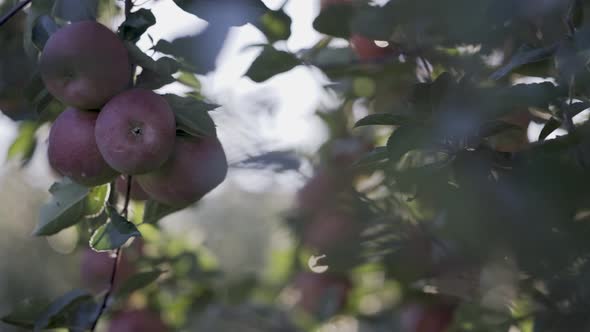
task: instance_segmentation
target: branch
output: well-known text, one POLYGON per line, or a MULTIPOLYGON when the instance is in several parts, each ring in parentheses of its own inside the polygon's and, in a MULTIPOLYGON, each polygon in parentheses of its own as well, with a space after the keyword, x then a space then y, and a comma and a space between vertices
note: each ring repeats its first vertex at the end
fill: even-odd
POLYGON ((30 3, 31 3, 32 0, 24 0, 11 9, 8 13, 1 18, 0 19, 0 26, 4 25, 7 22, 21 10, 30 3))
MULTIPOLYGON (((116 280, 116 277, 119 264, 121 257, 122 249, 120 246, 115 252, 114 262, 110 277, 109 285, 107 291, 104 296, 101 306, 93 323, 91 327, 91 331, 94 332, 98 323, 108 304, 111 294, 113 293, 116 280)), ((121 213, 126 219, 128 215, 128 208, 130 200, 130 196, 132 180, 132 176, 127 176, 127 185, 125 197, 125 201, 123 209, 121 213)))

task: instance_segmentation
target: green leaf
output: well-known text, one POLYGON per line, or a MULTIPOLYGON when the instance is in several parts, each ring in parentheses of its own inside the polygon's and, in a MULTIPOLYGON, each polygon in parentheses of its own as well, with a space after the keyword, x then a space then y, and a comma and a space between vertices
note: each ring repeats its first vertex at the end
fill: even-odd
POLYGON ((51 322, 55 319, 62 315, 67 311, 71 310, 84 301, 92 300, 92 296, 87 291, 79 290, 73 290, 63 295, 51 303, 48 307, 36 320, 34 326, 34 331, 36 332, 49 327, 51 322))
POLYGON ((493 120, 495 121, 490 121, 483 124, 480 129, 480 137, 488 137, 493 136, 505 131, 512 130, 524 130, 518 126, 504 121, 498 120, 493 120))
POLYGON ((40 208, 40 219, 37 227, 34 232, 35 236, 53 235, 64 229, 74 225, 80 221, 83 215, 84 205, 84 200, 87 196, 89 192, 88 188, 75 183, 66 178, 61 182, 53 184, 49 190, 52 195, 51 200, 40 208))
POLYGON ((412 150, 423 148, 429 141, 428 136, 428 132, 425 127, 414 125, 408 125, 399 127, 392 133, 387 142, 387 149, 389 153, 389 159, 393 161, 398 161, 406 153, 412 150))
POLYGON ((57 31, 59 27, 53 19, 53 18, 47 15, 42 15, 37 17, 33 24, 31 32, 31 39, 35 47, 40 51, 42 51, 47 41, 53 33, 57 31))
POLYGON ((552 117, 546 122, 541 131, 539 134, 538 139, 539 141, 543 140, 547 137, 554 131, 560 127, 562 123, 556 118, 552 117))
POLYGON ((122 246, 132 237, 141 237, 141 234, 138 230, 135 225, 119 214, 114 208, 109 206, 107 210, 110 216, 110 221, 101 226, 95 231, 90 240, 90 246, 96 251, 108 251, 116 249, 122 246))
POLYGON ((60 19, 64 21, 69 21, 73 22, 78 21, 92 20, 96 20, 98 12, 98 6, 99 0, 56 0, 54 4, 52 12, 53 16, 60 19))
POLYGON ((38 128, 38 124, 36 122, 27 121, 20 123, 18 136, 15 139, 9 148, 6 159, 9 160, 20 159, 23 166, 27 164, 30 160, 35 150, 37 141, 35 135, 38 128))
POLYGON ((104 209, 108 198, 110 193, 110 187, 109 183, 104 185, 98 186, 91 188, 89 193, 86 199, 85 212, 86 217, 97 217, 104 209))
POLYGON ((194 91, 200 91, 201 89, 201 84, 197 77, 193 74, 189 72, 183 71, 182 71, 180 75, 177 79, 177 81, 185 85, 194 89, 194 91))
POLYGON ((153 90, 160 88, 165 85, 175 82, 177 80, 172 75, 178 71, 181 67, 181 63, 170 57, 162 57, 155 61, 155 65, 150 62, 149 66, 154 68, 153 69, 143 68, 143 70, 137 79, 136 86, 153 90))
POLYGON ((157 202, 153 200, 148 200, 145 204, 143 219, 143 223, 150 224, 154 224, 158 222, 158 221, 166 216, 171 214, 177 211, 181 210, 181 209, 163 204, 157 202))
POLYGON ((128 41, 125 41, 125 45, 127 49, 132 63, 141 67, 146 70, 154 72, 158 72, 158 66, 156 61, 146 54, 136 45, 132 42, 128 41))
POLYGON ((168 101, 175 115, 178 129, 182 130, 191 135, 196 136, 216 136, 216 130, 215 125, 208 112, 218 107, 217 105, 210 104, 194 98, 188 97, 182 97, 171 94, 162 95, 168 101))
POLYGON ((146 287, 157 280, 163 271, 155 269, 157 270, 140 272, 130 277, 119 287, 115 297, 122 299, 128 296, 134 292, 141 289, 146 287))
POLYGON ((408 121, 407 117, 399 115, 396 115, 388 113, 377 113, 369 115, 364 118, 359 120, 355 125, 355 127, 365 126, 370 125, 389 125, 396 126, 406 124, 408 121))
POLYGON ((366 167, 374 165, 379 164, 388 160, 389 158, 389 153, 387 147, 381 146, 383 147, 377 147, 368 153, 363 156, 352 165, 353 168, 359 168, 366 167))
POLYGON ((559 46, 558 44, 555 44, 541 48, 532 48, 528 46, 523 46, 513 55, 508 64, 499 69, 490 76, 491 79, 496 80, 500 79, 508 74, 513 70, 523 65, 536 62, 542 61, 553 56, 556 52, 559 46))
POLYGON ((300 60, 296 58, 293 54, 283 51, 277 50, 271 46, 265 46, 262 52, 254 61, 246 73, 246 76, 258 83, 262 82, 278 74, 288 71, 301 64, 300 60))
POLYGON ((314 29, 321 33, 332 36, 347 39, 350 37, 350 23, 354 16, 355 11, 352 5, 347 3, 342 3, 340 4, 334 4, 322 9, 320 13, 313 22, 314 29))
POLYGON ((125 40, 134 42, 138 41, 141 36, 145 33, 148 28, 152 26, 156 23, 156 19, 151 10, 141 8, 136 11, 129 14, 124 22, 119 26, 118 31, 121 37, 125 40))
POLYGON ((291 27, 292 21, 290 17, 281 9, 276 11, 270 10, 261 16, 260 20, 257 26, 265 35, 270 43, 273 43, 280 40, 286 40, 290 37, 291 33, 291 27))
POLYGON ((18 304, 12 311, 12 312, 2 317, 1 321, 7 324, 17 326, 28 329, 33 329, 36 319, 42 315, 47 309, 51 301, 39 299, 28 299, 18 304))

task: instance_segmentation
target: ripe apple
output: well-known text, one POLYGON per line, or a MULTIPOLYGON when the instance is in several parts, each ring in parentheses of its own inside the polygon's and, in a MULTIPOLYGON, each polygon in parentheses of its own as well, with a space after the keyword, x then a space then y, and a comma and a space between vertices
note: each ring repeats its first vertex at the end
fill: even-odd
POLYGON ((70 178, 76 182, 88 186, 94 186, 107 183, 114 179, 118 173, 107 164, 100 153, 96 144, 94 133, 95 125, 98 113, 90 111, 82 111, 72 108, 68 108, 58 116, 51 128, 48 143, 48 157, 51 167, 62 175, 70 178))
POLYGON ((112 97, 126 88, 130 80, 131 70, 128 53, 124 45, 114 32, 94 21, 80 21, 66 26, 55 32, 47 41, 40 58, 40 73, 47 89, 50 93, 65 104, 81 109, 97 109, 101 107, 112 97))
POLYGON ((446 332, 452 323, 454 314, 454 306, 445 304, 429 305, 413 303, 403 309, 400 316, 402 329, 403 332, 446 332))
POLYGON ((336 195, 341 192, 349 186, 351 178, 348 174, 338 171, 337 169, 325 167, 319 170, 297 193, 297 207, 306 212, 312 212, 320 210, 329 203, 334 201, 336 195))
POLYGON ((350 38, 349 42, 350 42, 352 48, 359 58, 359 59, 363 61, 374 60, 382 58, 393 55, 395 51, 390 45, 383 47, 377 45, 374 40, 372 40, 359 34, 353 34, 350 38))
POLYGON ((313 314, 322 314, 333 315, 344 307, 347 301, 347 298, 352 286, 351 282, 345 277, 327 274, 318 274, 310 272, 300 272, 295 277, 292 285, 299 293, 299 299, 297 305, 306 312, 313 314))
POLYGON ((349 244, 352 239, 359 233, 359 225, 355 221, 353 217, 350 213, 333 208, 327 208, 318 211, 307 226, 303 238, 303 243, 307 246, 323 252, 339 246, 343 246, 349 244))
MULTIPOLYGON (((133 178, 131 183, 130 198, 137 201, 144 201, 150 198, 148 194, 143 190, 135 178, 133 178)), ((124 197, 127 191, 127 176, 121 175, 116 179, 115 187, 118 193, 124 197)))
POLYGON ((111 332, 168 332, 170 330, 161 319, 158 313, 144 309, 142 310, 129 310, 116 314, 111 320, 108 331, 111 332))
POLYGON ((153 172, 137 176, 138 182, 148 195, 155 200, 168 205, 178 207, 185 207, 197 201, 220 184, 225 179, 228 168, 227 160, 222 145, 216 137, 190 137, 178 136, 176 140, 174 151, 171 158, 159 169, 153 172))
POLYGON ((108 164, 117 171, 126 174, 141 174, 156 170, 166 162, 173 152, 176 133, 176 126, 174 114, 166 100, 152 91, 144 89, 132 89, 119 94, 107 103, 101 111, 96 122, 95 137, 99 149, 108 164))
MULTIPOLYGON (((83 253, 81 258, 80 273, 82 281, 87 287, 96 292, 100 292, 108 287, 110 281, 114 260, 108 252, 96 252, 90 248, 86 248, 83 253)), ((134 269, 129 261, 126 257, 126 255, 122 255, 118 267, 115 282, 115 286, 118 286, 134 273, 134 269)))

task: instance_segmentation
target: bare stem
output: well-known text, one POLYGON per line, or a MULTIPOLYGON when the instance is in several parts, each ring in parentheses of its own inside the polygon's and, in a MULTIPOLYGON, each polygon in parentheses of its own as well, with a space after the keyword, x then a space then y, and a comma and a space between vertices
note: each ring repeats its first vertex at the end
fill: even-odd
POLYGON ((7 22, 21 10, 30 3, 31 3, 32 0, 24 0, 11 9, 9 12, 0 18, 0 26, 4 25, 7 22))
MULTIPOLYGON (((116 280, 117 271, 122 254, 122 248, 120 247, 116 249, 115 254, 114 261, 110 277, 109 284, 108 288, 104 296, 102 301, 101 306, 93 323, 91 329, 94 332, 99 321, 107 306, 111 295, 113 293, 116 280)), ((126 219, 128 215, 128 210, 130 199, 131 186, 132 180, 132 176, 129 175, 127 178, 127 187, 126 189, 124 206, 121 213, 126 219)))

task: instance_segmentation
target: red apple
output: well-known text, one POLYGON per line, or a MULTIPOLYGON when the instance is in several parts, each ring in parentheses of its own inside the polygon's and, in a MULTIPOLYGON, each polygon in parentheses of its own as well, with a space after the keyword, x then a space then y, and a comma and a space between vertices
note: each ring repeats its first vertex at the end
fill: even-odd
MULTIPOLYGON (((144 201, 150 198, 148 194, 143 190, 135 178, 132 178, 130 194, 130 199, 138 201, 144 201)), ((118 193, 123 197, 126 195, 127 189, 127 176, 121 174, 116 181, 115 187, 118 193)))
POLYGON ((303 239, 304 244, 321 252, 349 244, 360 232, 360 227, 351 214, 334 208, 326 208, 317 212, 306 227, 303 239))
POLYGON ((90 111, 82 111, 72 108, 68 108, 58 116, 51 128, 48 143, 48 157, 51 167, 62 175, 70 178, 74 181, 81 184, 89 186, 94 186, 104 184, 111 181, 119 174, 109 166, 100 153, 96 144, 94 133, 95 125, 98 113, 90 111))
MULTIPOLYGON (((86 248, 83 253, 81 259, 80 272, 82 281, 87 287, 96 292, 105 290, 109 285, 113 266, 115 262, 114 258, 107 252, 96 252, 90 248, 86 248)), ((115 282, 115 286, 118 286, 134 273, 134 269, 129 261, 123 253, 118 266, 115 282)))
POLYGON ((375 60, 391 56, 396 52, 390 45, 384 47, 378 46, 375 41, 363 36, 359 34, 353 34, 350 38, 349 42, 350 42, 352 48, 355 52, 361 61, 375 60))
POLYGON ((446 332, 453 322, 454 310, 454 306, 445 304, 430 305, 418 304, 412 304, 404 308, 401 314, 401 323, 403 332, 446 332))
POLYGON ((225 179, 228 168, 227 160, 222 145, 216 137, 182 137, 177 137, 173 155, 160 169, 150 173, 139 175, 136 180, 150 197, 161 203, 177 207, 185 207, 197 201, 220 184, 225 179))
POLYGON ((127 50, 116 34, 104 26, 94 21, 82 21, 67 25, 54 33, 47 41, 40 58, 40 73, 47 89, 50 93, 65 104, 81 109, 97 109, 103 106, 107 101, 127 87, 130 79, 131 69, 127 50))
POLYGON ((176 130, 176 124, 174 114, 166 100, 159 95, 149 90, 141 89, 132 89, 119 94, 108 102, 101 111, 96 122, 95 136, 98 148, 108 164, 114 169, 125 174, 141 174, 156 170, 168 160, 174 149, 176 130))
POLYGON ((341 192, 350 186, 351 176, 332 168, 321 168, 297 193, 297 207, 306 212, 314 212, 321 209, 335 200, 337 194, 341 192))
POLYGON ((318 274, 310 272, 301 272, 295 276, 292 286, 299 292, 299 298, 297 305, 302 309, 309 313, 315 314, 326 313, 331 315, 341 310, 345 305, 347 301, 348 295, 352 287, 351 282, 345 277, 327 274, 318 274))
POLYGON ((159 316, 158 313, 144 309, 142 310, 129 310, 116 314, 111 320, 108 331, 111 332, 168 332, 170 330, 165 324, 159 316))

